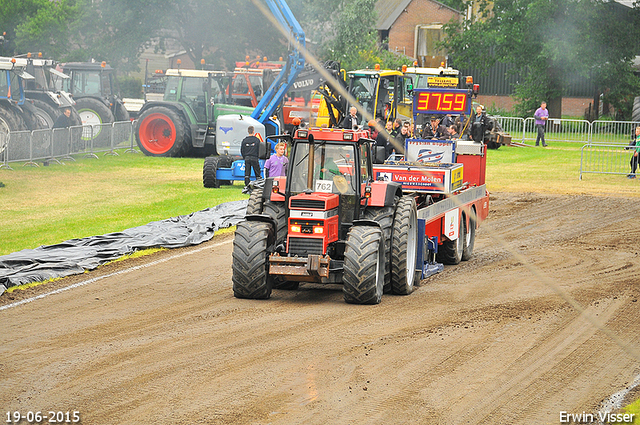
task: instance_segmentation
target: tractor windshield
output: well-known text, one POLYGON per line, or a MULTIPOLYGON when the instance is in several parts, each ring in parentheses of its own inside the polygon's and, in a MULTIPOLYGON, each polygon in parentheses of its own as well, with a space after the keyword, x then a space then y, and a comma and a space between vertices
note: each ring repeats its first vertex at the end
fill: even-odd
POLYGON ((108 96, 112 93, 109 75, 98 72, 89 72, 73 70, 71 73, 71 78, 63 82, 63 87, 65 91, 69 92, 78 97, 87 96, 108 96))
MULTIPOLYGON (((371 116, 374 116, 374 111, 378 79, 377 76, 371 75, 356 75, 351 78, 349 92, 362 106, 371 116)), ((366 121, 364 117, 362 117, 358 114, 361 122, 358 124, 364 125, 366 121)))
MULTIPOLYGON (((336 193, 346 195, 355 195, 358 182, 358 168, 355 162, 355 154, 354 145, 347 145, 316 143, 314 149, 313 180, 311 190, 318 192, 336 193)), ((309 143, 299 142, 296 147, 292 161, 293 166, 291 172, 291 192, 295 194, 303 192, 307 187, 307 175, 309 168, 309 143)))

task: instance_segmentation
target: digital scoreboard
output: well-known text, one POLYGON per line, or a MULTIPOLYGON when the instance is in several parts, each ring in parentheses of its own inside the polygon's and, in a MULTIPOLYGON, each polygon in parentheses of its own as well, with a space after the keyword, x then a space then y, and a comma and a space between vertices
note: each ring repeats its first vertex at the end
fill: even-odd
POLYGON ((455 89, 437 89, 431 88, 429 89, 414 89, 413 110, 414 114, 453 114, 457 115, 463 113, 469 115, 471 107, 471 99, 467 90, 455 89))

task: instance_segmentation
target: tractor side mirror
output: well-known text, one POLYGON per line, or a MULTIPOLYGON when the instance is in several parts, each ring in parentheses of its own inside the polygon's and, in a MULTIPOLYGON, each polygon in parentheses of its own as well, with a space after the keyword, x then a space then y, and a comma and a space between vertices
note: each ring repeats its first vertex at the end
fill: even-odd
POLYGON ((385 147, 383 146, 374 146, 374 153, 373 162, 376 164, 383 164, 386 159, 385 147))

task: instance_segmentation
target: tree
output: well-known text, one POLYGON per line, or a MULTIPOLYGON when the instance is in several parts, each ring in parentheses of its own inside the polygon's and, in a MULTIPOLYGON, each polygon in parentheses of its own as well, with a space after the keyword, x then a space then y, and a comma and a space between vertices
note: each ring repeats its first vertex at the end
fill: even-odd
POLYGON ((378 63, 383 68, 396 68, 412 62, 407 56, 395 54, 380 48, 377 43, 377 33, 375 29, 376 15, 374 8, 376 0, 352 0, 343 2, 340 8, 338 17, 330 31, 331 37, 324 45, 328 46, 320 53, 324 58, 333 60, 341 63, 343 69, 357 69, 371 67, 378 63))
POLYGON ((138 58, 143 51, 160 32, 162 27, 169 18, 171 9, 169 2, 161 0, 138 0, 134 2, 126 0, 105 0, 101 1, 83 0, 78 0, 78 16, 70 23, 71 33, 69 59, 84 61, 93 59, 106 61, 120 72, 126 72, 138 69, 138 58))
MULTIPOLYGON (((490 67, 496 60, 513 64, 515 70, 525 79, 516 87, 514 96, 519 102, 517 110, 523 114, 529 114, 543 100, 547 101, 551 116, 560 117, 562 106, 561 100, 569 79, 578 76, 586 78, 592 75, 600 87, 616 85, 623 81, 632 81, 629 64, 636 52, 632 52, 638 35, 639 21, 626 21, 615 18, 612 3, 602 0, 496 0, 492 2, 480 0, 476 16, 460 24, 452 23, 445 27, 446 37, 444 44, 455 59, 457 66, 490 67), (619 72, 625 72, 620 80, 612 80, 609 73, 612 68, 619 72), (615 32, 618 38, 614 41, 609 39, 615 32)), ((616 89, 610 93, 619 93, 616 89)))
POLYGON ((49 51, 48 46, 38 38, 50 32, 59 31, 63 39, 65 35, 64 23, 69 19, 70 6, 66 0, 55 3, 45 0, 4 0, 2 6, 0 17, 0 32, 6 32, 5 38, 6 40, 2 47, 2 55, 11 56, 17 53, 25 53, 29 51, 49 51), (26 43, 21 43, 21 39, 25 33, 33 32, 33 36, 26 43))

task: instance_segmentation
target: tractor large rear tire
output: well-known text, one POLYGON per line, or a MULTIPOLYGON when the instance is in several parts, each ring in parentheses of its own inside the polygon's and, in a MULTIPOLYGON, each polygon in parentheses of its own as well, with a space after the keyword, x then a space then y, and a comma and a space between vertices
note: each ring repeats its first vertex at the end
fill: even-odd
POLYGON ((384 256, 385 260, 384 265, 384 292, 387 293, 391 291, 391 243, 394 215, 394 207, 370 207, 365 210, 364 218, 380 223, 379 224, 383 233, 383 240, 384 256))
POLYGON ((76 99, 76 109, 81 118, 83 125, 95 125, 111 123, 115 121, 113 114, 107 105, 105 105, 102 101, 89 97, 76 99))
POLYGON ((259 299, 269 299, 272 291, 272 280, 268 274, 268 257, 270 250, 273 233, 270 224, 253 221, 245 221, 238 224, 236 229, 232 256, 233 260, 232 267, 232 279, 234 296, 238 298, 259 299))
POLYGON ((465 240, 462 257, 460 258, 464 261, 467 261, 471 259, 473 255, 475 241, 476 225, 476 221, 472 215, 469 219, 469 223, 468 227, 465 222, 465 240))
POLYGON ((255 188, 252 192, 249 198, 246 211, 246 215, 253 214, 261 214, 263 210, 263 201, 262 196, 263 192, 263 188, 255 188))
POLYGON ((37 109, 31 100, 27 99, 23 105, 21 106, 23 119, 26 125, 29 130, 39 130, 48 128, 44 122, 42 122, 38 116, 38 111, 37 109))
POLYGON ((8 140, 8 132, 15 132, 27 130, 27 129, 22 117, 19 112, 15 107, 3 104, 0 104, 0 130, 4 135, 0 142, 0 152, 6 149, 7 160, 25 160, 29 159, 29 144, 24 142, 24 138, 14 138, 14 140, 8 140))
POLYGON ((43 128, 53 128, 53 125, 58 117, 63 111, 58 112, 58 110, 48 103, 34 98, 33 102, 36 109, 36 114, 38 118, 46 127, 43 128))
POLYGON ((368 226, 356 226, 351 228, 347 237, 344 258, 343 289, 344 300, 348 303, 359 304, 379 304, 383 295, 384 277, 384 248, 382 231, 378 227, 368 226))
POLYGON ((159 106, 152 107, 144 111, 137 121, 135 132, 137 144, 143 153, 148 156, 171 157, 180 157, 185 155, 191 147, 191 136, 189 127, 183 117, 176 111, 166 107, 159 106))
POLYGON ((285 204, 284 202, 275 202, 268 200, 263 202, 263 214, 267 214, 275 220, 277 224, 276 245, 283 243, 286 239, 288 231, 286 211, 285 204))
POLYGON ((416 275, 417 249, 418 235, 417 209, 415 199, 410 196, 405 196, 399 201, 393 221, 393 231, 391 251, 391 286, 393 294, 407 295, 413 292, 416 275))
POLYGON ((130 121, 130 115, 128 111, 126 109, 123 102, 119 99, 115 99, 115 120, 118 121, 125 122, 130 121))
POLYGON ((442 245, 440 246, 436 255, 436 261, 449 265, 458 265, 462 259, 464 248, 465 235, 464 231, 465 227, 463 223, 463 215, 459 219, 459 227, 458 238, 455 240, 450 240, 445 237, 442 245))
POLYGON ((638 96, 634 98, 634 100, 632 112, 632 121, 636 122, 640 122, 640 96, 638 96))

